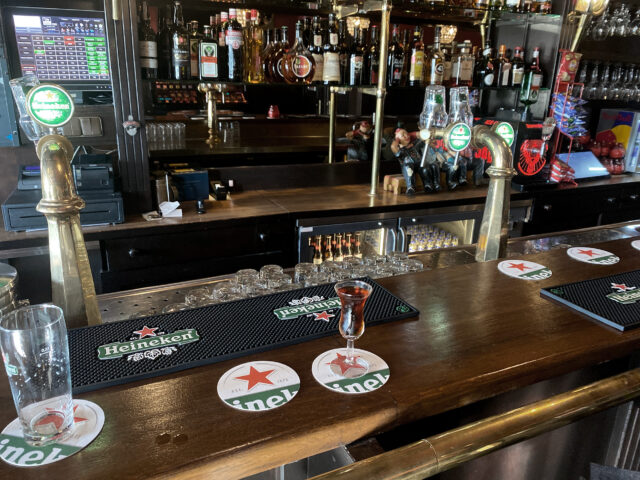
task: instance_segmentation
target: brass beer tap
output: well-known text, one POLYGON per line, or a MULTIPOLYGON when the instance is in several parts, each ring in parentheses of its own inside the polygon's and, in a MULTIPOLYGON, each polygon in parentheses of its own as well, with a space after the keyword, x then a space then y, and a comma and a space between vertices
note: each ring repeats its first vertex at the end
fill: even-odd
MULTIPOLYGON (((496 133, 495 129, 498 124, 491 128, 484 125, 477 125, 470 129, 470 141, 466 143, 476 149, 486 146, 490 151, 493 161, 486 173, 491 177, 476 249, 475 260, 481 262, 494 260, 505 256, 508 237, 508 225, 511 179, 514 175, 512 152, 503 138, 496 133)), ((454 135, 464 123, 458 122, 443 128, 433 127, 420 130, 420 138, 428 143, 432 139, 443 138, 448 151, 461 151, 463 144, 451 146, 455 139, 454 135)))
POLYGON ((47 218, 53 303, 62 308, 67 326, 71 328, 99 324, 101 320, 89 261, 80 223, 79 213, 86 204, 77 194, 70 165, 73 155, 73 147, 70 141, 56 130, 71 120, 74 112, 73 100, 65 90, 56 85, 46 84, 40 85, 36 78, 31 76, 11 81, 11 85, 21 116, 20 123, 28 137, 36 142, 36 152, 40 161, 42 190, 42 199, 35 208, 47 218))
POLYGON ((212 150, 214 145, 221 142, 221 140, 218 134, 218 122, 216 98, 216 91, 221 91, 221 86, 217 84, 203 82, 198 85, 198 90, 205 94, 207 105, 207 123, 209 136, 206 142, 212 150))

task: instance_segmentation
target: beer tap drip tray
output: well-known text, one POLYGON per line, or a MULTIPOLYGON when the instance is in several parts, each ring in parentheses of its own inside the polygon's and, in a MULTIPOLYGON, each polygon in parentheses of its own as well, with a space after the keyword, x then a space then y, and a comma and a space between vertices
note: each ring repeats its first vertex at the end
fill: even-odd
MULTIPOLYGON (((332 335, 341 338, 338 329, 340 314, 340 302, 334 290, 334 283, 315 286, 193 309, 88 327, 73 329, 68 331, 73 390, 75 394, 227 360, 332 335)), ((363 278, 374 287, 364 309, 367 326, 414 317, 420 312, 369 278, 363 278)))

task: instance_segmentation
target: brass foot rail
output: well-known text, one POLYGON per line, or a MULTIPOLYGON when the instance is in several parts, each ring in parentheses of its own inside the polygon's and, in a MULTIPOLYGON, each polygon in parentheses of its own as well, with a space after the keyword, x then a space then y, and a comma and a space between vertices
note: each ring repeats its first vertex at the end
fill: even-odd
POLYGON ((574 422, 580 419, 630 400, 640 395, 640 369, 636 369, 506 412, 467 425, 355 463, 313 478, 312 480, 331 480, 422 479, 455 467, 463 463, 507 446, 574 422))

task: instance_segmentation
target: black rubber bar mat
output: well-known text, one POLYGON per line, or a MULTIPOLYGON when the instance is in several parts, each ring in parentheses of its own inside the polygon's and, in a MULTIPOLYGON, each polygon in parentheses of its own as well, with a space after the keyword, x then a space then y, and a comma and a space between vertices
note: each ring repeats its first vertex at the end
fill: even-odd
MULTIPOLYGON (((311 287, 173 313, 68 330, 73 393, 79 393, 222 361, 331 335, 339 335, 340 302, 331 284, 311 287)), ((365 305, 366 324, 370 325, 417 316, 417 310, 370 279, 364 278, 374 288, 365 305)))
POLYGON ((640 286, 640 270, 638 270, 600 278, 541 289, 541 296, 564 305, 577 312, 621 331, 632 329, 640 325, 640 286))

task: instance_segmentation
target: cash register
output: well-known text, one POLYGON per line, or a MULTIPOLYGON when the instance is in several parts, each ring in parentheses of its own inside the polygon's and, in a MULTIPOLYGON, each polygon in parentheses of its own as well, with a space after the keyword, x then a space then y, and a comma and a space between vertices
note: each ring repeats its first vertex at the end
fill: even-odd
MULTIPOLYGON (((77 157, 72 164, 72 170, 78 195, 85 201, 86 207, 79 213, 82 226, 124 223, 124 207, 121 193, 117 191, 114 179, 113 164, 111 157, 105 154, 84 154, 77 157)), ((2 205, 2 211, 6 231, 19 231, 43 229, 47 229, 47 221, 43 214, 37 211, 36 207, 41 198, 40 166, 20 166, 17 187, 2 205)))

